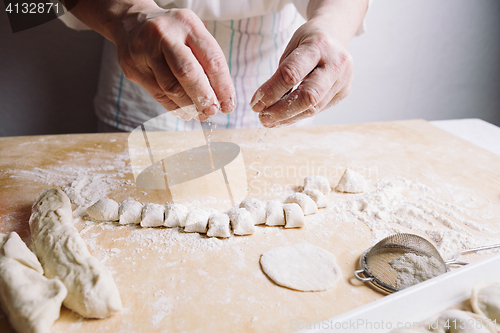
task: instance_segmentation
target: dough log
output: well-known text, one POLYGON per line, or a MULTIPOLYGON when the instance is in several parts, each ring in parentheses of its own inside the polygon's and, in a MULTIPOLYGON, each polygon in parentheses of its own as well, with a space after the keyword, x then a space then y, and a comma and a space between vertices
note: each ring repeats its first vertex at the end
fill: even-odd
POLYGON ((39 195, 32 208, 32 214, 29 221, 31 233, 32 249, 40 261, 45 272, 45 276, 49 278, 58 278, 66 286, 68 293, 63 303, 68 308, 85 317, 92 318, 105 318, 122 309, 120 297, 111 273, 105 268, 103 264, 90 254, 82 238, 73 224, 71 204, 66 194, 58 189, 52 188, 46 190, 39 195))
POLYGON ((0 235, 0 303, 12 326, 16 331, 26 333, 48 333, 55 320, 59 318, 61 305, 67 293, 66 289, 62 282, 57 279, 48 279, 43 276, 43 269, 35 256, 16 233, 12 232, 8 235, 0 235))

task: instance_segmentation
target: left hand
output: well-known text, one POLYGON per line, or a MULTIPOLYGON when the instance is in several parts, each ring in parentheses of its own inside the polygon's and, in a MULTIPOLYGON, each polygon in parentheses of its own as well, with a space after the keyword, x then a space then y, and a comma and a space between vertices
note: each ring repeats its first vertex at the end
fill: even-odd
POLYGON ((353 60, 346 47, 332 32, 328 31, 328 24, 324 21, 312 19, 307 22, 296 31, 286 48, 280 60, 278 69, 274 75, 258 89, 254 95, 250 104, 253 110, 260 113, 259 117, 262 125, 269 128, 290 125, 298 121, 315 115, 337 104, 349 95, 353 76, 353 60), (297 89, 293 89, 298 84, 297 89))

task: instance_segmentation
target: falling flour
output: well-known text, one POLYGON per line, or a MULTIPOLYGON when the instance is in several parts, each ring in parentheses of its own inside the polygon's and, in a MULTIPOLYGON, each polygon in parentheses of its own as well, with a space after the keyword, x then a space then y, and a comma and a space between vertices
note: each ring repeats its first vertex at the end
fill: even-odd
POLYGON ((390 266, 396 271, 398 272, 398 276, 395 282, 395 286, 402 289, 412 286, 442 274, 445 270, 441 261, 437 258, 424 256, 413 253, 407 253, 398 258, 390 261, 389 262, 390 266))

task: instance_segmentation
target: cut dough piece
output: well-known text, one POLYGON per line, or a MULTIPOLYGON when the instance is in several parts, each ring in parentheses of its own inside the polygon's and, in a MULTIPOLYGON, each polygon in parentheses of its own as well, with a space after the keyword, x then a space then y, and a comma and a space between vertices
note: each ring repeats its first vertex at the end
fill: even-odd
POLYGON ((111 274, 102 263, 90 254, 82 238, 73 224, 71 204, 66 194, 58 189, 52 188, 44 191, 38 196, 32 208, 32 213, 29 222, 31 233, 31 244, 33 251, 39 259, 47 278, 57 278, 63 282, 68 292, 63 304, 68 308, 85 317, 92 318, 106 318, 122 309, 119 293, 111 274))
POLYGON ((368 186, 366 179, 360 174, 356 172, 349 169, 346 169, 337 186, 335 190, 339 192, 350 193, 362 193, 368 190, 368 186))
POLYGON ((249 211, 253 219, 254 223, 254 225, 258 225, 263 224, 266 222, 266 203, 260 200, 254 198, 250 198, 241 202, 239 206, 241 208, 243 208, 249 211))
POLYGON ((185 205, 179 204, 167 204, 165 207, 165 221, 164 225, 167 227, 185 227, 186 220, 188 213, 188 209, 185 205))
POLYGON ((342 274, 340 269, 333 254, 321 248, 308 244, 299 244, 288 246, 271 249, 262 255, 260 261, 263 270, 266 275, 277 284, 281 286, 301 291, 323 291, 332 288, 340 279, 342 274))
POLYGON ((285 228, 295 228, 304 226, 305 224, 304 214, 303 211, 299 205, 295 203, 289 203, 283 205, 285 216, 285 228))
POLYGON ((484 316, 492 320, 497 322, 497 326, 500 322, 500 285, 499 281, 494 283, 476 283, 472 291, 471 302, 472 308, 474 312, 484 316))
POLYGON ((326 208, 327 206, 327 199, 325 195, 320 191, 315 189, 307 189, 309 190, 304 190, 302 193, 310 197, 315 202, 317 207, 320 208, 326 208))
POLYGON ((273 226, 281 226, 285 225, 285 218, 283 206, 283 203, 280 202, 275 200, 272 200, 267 202, 266 207, 266 225, 273 226))
POLYGON ((207 236, 211 237, 215 237, 226 238, 231 236, 230 225, 230 220, 228 215, 224 213, 216 214, 211 215, 208 221, 209 228, 208 229, 207 236))
POLYGON ((250 213, 246 209, 242 208, 233 208, 227 212, 228 216, 229 216, 233 231, 234 235, 248 235, 253 234, 255 230, 254 221, 250 213))
POLYGON ((330 193, 331 191, 329 180, 325 177, 317 175, 313 175, 315 176, 309 176, 305 177, 304 182, 304 190, 317 190, 321 191, 325 195, 330 193))
POLYGON ((132 199, 127 199, 120 204, 119 211, 119 224, 125 225, 126 224, 140 224, 142 216, 142 212, 143 206, 141 203, 136 201, 132 199))
POLYGON ((194 210, 189 212, 187 216, 184 231, 186 232, 190 232, 207 233, 207 228, 208 220, 211 214, 211 212, 203 210, 194 210))
POLYGON ((92 205, 86 209, 86 213, 93 219, 97 221, 119 221, 119 205, 115 200, 104 198, 99 200, 92 205))
POLYGON ((317 205, 316 204, 313 199, 307 195, 302 193, 295 193, 286 198, 285 203, 296 203, 302 208, 304 215, 309 215, 317 213, 318 209, 317 205))
POLYGON ((17 233, 13 232, 8 235, 0 235, 0 303, 12 326, 17 332, 49 333, 52 325, 59 318, 61 305, 67 294, 66 287, 59 279, 48 279, 43 276, 43 270, 38 260, 21 239, 17 233))
POLYGON ((153 203, 147 203, 143 206, 140 225, 143 227, 159 227, 164 225, 165 217, 165 206, 153 203))
MULTIPOLYGON (((493 333, 494 331, 489 329, 487 325, 488 323, 485 319, 476 315, 476 314, 464 311, 454 309, 452 310, 447 310, 436 317, 430 320, 434 327, 430 327, 431 332, 446 333, 493 333), (481 325, 475 325, 478 321, 476 320, 481 320, 481 325)), ((491 326, 491 321, 488 326, 491 326)))

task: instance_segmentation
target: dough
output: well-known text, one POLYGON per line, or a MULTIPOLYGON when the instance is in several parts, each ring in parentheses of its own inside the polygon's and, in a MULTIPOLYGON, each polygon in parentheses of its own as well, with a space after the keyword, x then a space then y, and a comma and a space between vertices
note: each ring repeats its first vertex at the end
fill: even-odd
POLYGON ((209 228, 208 229, 207 236, 214 237, 227 238, 231 236, 229 216, 223 212, 219 214, 215 214, 211 215, 208 221, 209 228))
POLYGON ((132 199, 128 199, 123 201, 120 206, 118 211, 119 213, 119 224, 125 225, 126 224, 140 224, 141 221, 143 205, 139 202, 132 199))
POLYGON ((16 233, 12 232, 8 235, 0 235, 0 303, 12 327, 19 332, 48 333, 55 320, 59 318, 61 305, 67 294, 66 287, 57 279, 48 279, 43 276, 43 270, 38 260, 16 233))
POLYGON ((329 181, 326 177, 315 175, 313 176, 309 176, 305 177, 304 182, 304 191, 307 190, 317 190, 321 191, 325 195, 330 193, 331 190, 329 181))
POLYGON ((253 234, 255 230, 254 221, 250 213, 246 209, 242 208, 233 208, 227 212, 228 216, 229 216, 233 231, 234 235, 248 235, 253 234))
POLYGON ((446 333, 493 333, 486 325, 487 321, 483 318, 480 318, 476 315, 472 313, 464 311, 454 309, 452 310, 448 310, 442 313, 436 318, 430 320, 431 323, 435 323, 430 328, 431 332, 446 333), (475 320, 481 320, 483 324, 481 325, 476 325, 477 321, 475 320), (437 325, 435 324, 437 321, 437 325))
POLYGON ((283 203, 280 202, 275 200, 271 200, 273 201, 268 201, 266 205, 266 225, 273 226, 281 226, 285 225, 285 218, 283 206, 283 203))
POLYGON ((189 212, 187 216, 184 231, 186 232, 190 232, 207 233, 207 228, 208 220, 211 214, 211 212, 203 210, 194 210, 189 212))
POLYGON ((89 207, 87 208, 86 213, 93 219, 97 221, 119 221, 119 204, 115 201, 111 199, 105 198, 99 200, 89 207))
POLYGON ((360 174, 356 172, 349 169, 346 169, 337 186, 335 190, 339 192, 350 193, 363 193, 368 189, 368 185, 366 179, 360 174))
POLYGON ((305 225, 304 213, 299 205, 295 203, 288 203, 290 204, 285 204, 283 205, 285 216, 285 228, 292 228, 301 227, 305 225))
POLYGON ((241 208, 243 208, 249 211, 253 219, 254 223, 254 225, 258 225, 263 224, 266 222, 266 203, 254 198, 250 198, 241 202, 239 206, 241 208))
POLYGON ((143 227, 158 227, 164 225, 165 217, 165 206, 153 203, 147 203, 143 206, 140 225, 143 227))
POLYGON ((471 302, 472 307, 473 311, 490 319, 497 322, 497 325, 500 325, 500 285, 499 281, 494 283, 476 283, 472 291, 471 302))
POLYGON ((302 208, 304 215, 309 215, 317 213, 318 209, 317 205, 316 204, 313 199, 311 199, 308 195, 300 193, 295 193, 286 198, 285 203, 296 203, 302 208))
POLYGON ((315 189, 307 189, 309 190, 304 190, 302 193, 310 197, 315 202, 317 207, 320 208, 326 208, 327 206, 327 199, 325 195, 320 191, 315 189))
POLYGON ((274 248, 264 253, 261 257, 260 262, 263 270, 266 275, 277 284, 284 287, 301 291, 323 291, 331 288, 341 279, 341 271, 333 254, 321 248, 308 244, 298 244, 296 245, 274 248))
POLYGON ((122 309, 119 293, 111 274, 104 265, 90 254, 82 238, 73 224, 71 204, 66 194, 58 189, 53 188, 43 191, 37 198, 32 208, 32 212, 29 222, 31 233, 31 244, 33 251, 39 259, 47 278, 58 278, 66 286, 68 293, 63 303, 68 308, 85 317, 94 318, 105 318, 122 309))
POLYGON ((165 207, 165 220, 164 225, 167 227, 185 227, 186 220, 188 213, 188 209, 185 205, 179 204, 167 204, 165 207))

